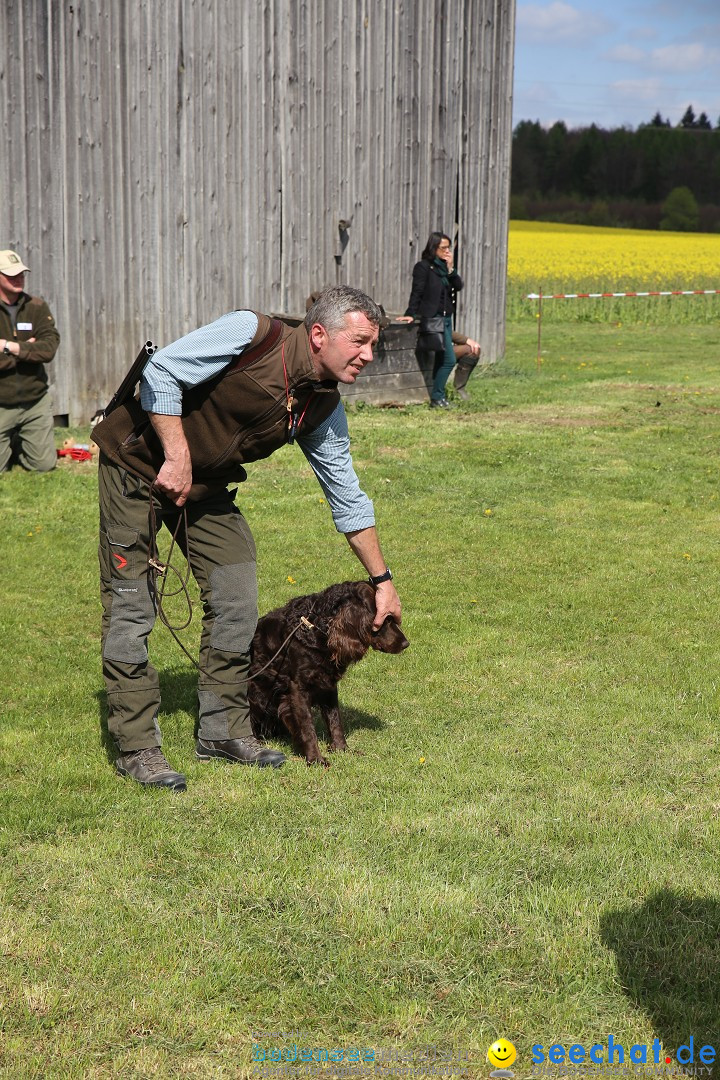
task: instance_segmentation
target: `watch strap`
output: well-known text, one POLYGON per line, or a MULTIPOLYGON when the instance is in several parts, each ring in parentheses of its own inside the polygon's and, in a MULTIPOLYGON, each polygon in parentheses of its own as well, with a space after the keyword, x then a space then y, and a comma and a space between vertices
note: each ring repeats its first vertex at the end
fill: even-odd
POLYGON ((368 580, 371 585, 376 586, 382 583, 393 579, 393 575, 389 568, 386 568, 386 570, 383 574, 376 576, 370 576, 368 580))

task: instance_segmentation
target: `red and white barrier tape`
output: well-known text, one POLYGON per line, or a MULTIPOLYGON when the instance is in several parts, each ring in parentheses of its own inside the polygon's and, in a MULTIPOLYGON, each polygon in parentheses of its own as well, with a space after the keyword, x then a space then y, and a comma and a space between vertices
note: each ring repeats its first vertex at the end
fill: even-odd
POLYGON ((714 290, 684 290, 662 291, 627 292, 578 293, 574 294, 528 294, 525 298, 529 300, 539 300, 585 298, 610 298, 668 296, 715 295, 720 295, 720 289, 714 290))

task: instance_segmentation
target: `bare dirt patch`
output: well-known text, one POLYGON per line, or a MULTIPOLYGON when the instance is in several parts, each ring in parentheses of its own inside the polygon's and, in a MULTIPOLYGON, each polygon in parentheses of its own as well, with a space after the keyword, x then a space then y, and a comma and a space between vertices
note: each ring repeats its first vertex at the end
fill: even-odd
POLYGON ((530 424, 580 428, 590 428, 615 426, 625 418, 595 406, 584 407, 574 406, 566 412, 559 412, 557 405, 547 406, 540 405, 532 408, 507 410, 507 412, 494 412, 486 414, 484 420, 491 424, 530 424))

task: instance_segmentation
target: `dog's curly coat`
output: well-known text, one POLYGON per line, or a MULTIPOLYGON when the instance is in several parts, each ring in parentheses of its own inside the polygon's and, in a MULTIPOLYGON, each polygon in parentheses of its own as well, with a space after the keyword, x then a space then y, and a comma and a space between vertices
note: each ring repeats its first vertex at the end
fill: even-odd
POLYGON ((377 633, 372 628, 375 615, 375 589, 365 581, 350 581, 331 586, 322 592, 295 598, 284 606, 267 614, 259 620, 251 648, 252 658, 248 694, 253 731, 257 737, 272 737, 287 732, 308 763, 329 764, 320 752, 312 715, 312 706, 318 706, 329 733, 331 751, 347 750, 347 745, 338 706, 337 685, 349 666, 362 658, 370 648, 389 653, 399 653, 410 644, 393 618, 388 618, 377 633), (299 628, 267 669, 256 675, 299 623, 299 628))

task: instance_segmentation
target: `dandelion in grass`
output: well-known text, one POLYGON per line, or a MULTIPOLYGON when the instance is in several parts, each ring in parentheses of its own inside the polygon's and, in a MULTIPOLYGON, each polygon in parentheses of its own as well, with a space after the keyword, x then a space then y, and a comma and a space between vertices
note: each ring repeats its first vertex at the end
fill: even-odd
POLYGON ((296 583, 296 579, 288 574, 287 579, 287 580, 290 584, 294 584, 296 583))

